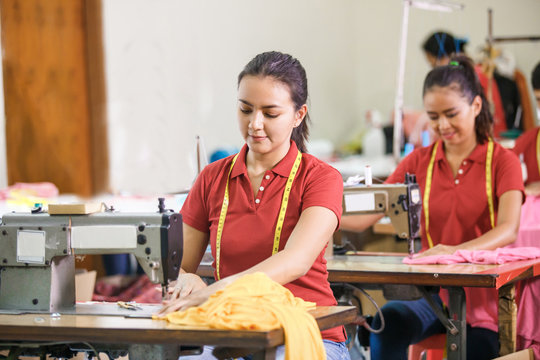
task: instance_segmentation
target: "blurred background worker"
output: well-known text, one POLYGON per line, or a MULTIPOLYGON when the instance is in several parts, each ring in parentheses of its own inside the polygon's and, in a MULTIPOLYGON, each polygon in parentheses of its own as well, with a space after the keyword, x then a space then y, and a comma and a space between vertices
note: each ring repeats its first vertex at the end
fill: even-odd
MULTIPOLYGON (((428 73, 424 83, 423 96, 425 109, 430 119, 430 124, 441 139, 430 146, 417 149, 399 163, 397 168, 388 179, 387 183, 403 182, 406 173, 415 173, 423 195, 422 232, 422 256, 453 254, 457 249, 478 250, 490 250, 505 246, 515 241, 518 232, 521 206, 523 198, 523 186, 519 161, 515 154, 494 142, 492 132, 493 120, 472 62, 464 55, 450 57, 448 65, 436 67, 428 73)), ((371 359, 407 359, 407 347, 437 333, 446 333, 445 328, 425 299, 411 301, 389 301, 382 309, 386 325, 382 333, 370 335, 371 359)), ((498 328, 498 295, 496 289, 465 288, 467 303, 467 359, 491 359, 497 356, 499 351, 498 328)), ((381 215, 353 215, 343 217, 341 228, 360 231, 379 219, 381 215)), ((432 297, 442 307, 447 296, 446 291, 432 297)), ((380 327, 381 319, 377 313, 373 321, 375 329, 380 327)))

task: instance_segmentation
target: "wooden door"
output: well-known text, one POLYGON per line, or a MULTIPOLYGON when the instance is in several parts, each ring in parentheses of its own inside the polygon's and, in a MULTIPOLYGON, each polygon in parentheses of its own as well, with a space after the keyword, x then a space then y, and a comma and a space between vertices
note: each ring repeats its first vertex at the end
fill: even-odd
POLYGON ((73 193, 84 196, 89 196, 108 189, 108 166, 105 112, 105 87, 103 65, 101 6, 100 0, 0 0, 1 23, 6 121, 6 143, 8 183, 50 181, 58 187, 61 193, 73 193))

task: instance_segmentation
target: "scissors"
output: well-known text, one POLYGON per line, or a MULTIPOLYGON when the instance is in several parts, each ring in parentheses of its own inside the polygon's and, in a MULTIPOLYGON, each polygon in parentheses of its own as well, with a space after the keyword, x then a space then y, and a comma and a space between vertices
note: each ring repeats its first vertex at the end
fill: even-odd
POLYGON ((131 302, 117 301, 117 305, 122 308, 130 310, 142 310, 142 308, 134 302, 133 301, 131 302))

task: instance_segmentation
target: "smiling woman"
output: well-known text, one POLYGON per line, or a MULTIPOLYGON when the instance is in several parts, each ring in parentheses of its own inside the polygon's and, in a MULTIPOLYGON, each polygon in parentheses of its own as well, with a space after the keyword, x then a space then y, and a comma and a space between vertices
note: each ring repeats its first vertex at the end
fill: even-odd
MULTIPOLYGON (((463 55, 451 58, 448 65, 437 67, 428 73, 423 86, 424 107, 430 118, 431 126, 440 139, 430 146, 418 149, 402 160, 392 175, 387 179, 387 183, 403 182, 406 172, 415 174, 423 195, 422 208, 422 256, 452 254, 458 249, 475 250, 490 250, 505 246, 515 241, 519 225, 520 209, 523 198, 523 188, 519 161, 516 156, 492 140, 493 121, 479 81, 471 61, 463 55)), ((414 301, 390 301, 382 309, 386 326, 380 334, 370 334, 371 359, 406 359, 407 347, 437 333, 444 333, 445 329, 425 299, 414 301), (402 324, 409 324, 405 331, 402 324)), ((490 359, 498 356, 497 292, 492 289, 466 288, 467 310, 467 359, 490 359)), ((367 221, 354 216, 343 217, 342 228, 357 229, 356 223, 365 226, 367 221)), ((441 306, 447 295, 441 291, 441 296, 434 294, 434 300, 441 306)), ((380 317, 376 315, 372 326, 380 326, 380 317)))
MULTIPOLYGON (((171 292, 172 299, 166 303, 160 315, 202 304, 213 294, 243 275, 262 272, 291 291, 296 296, 321 306, 335 305, 336 301, 328 283, 324 251, 340 220, 343 185, 341 175, 333 168, 305 152, 305 141, 308 135, 307 82, 305 71, 299 61, 289 55, 276 52, 269 52, 258 55, 248 63, 238 77, 238 122, 245 144, 239 153, 210 164, 201 172, 189 194, 181 211, 184 223, 184 254, 179 277, 171 292), (209 243, 215 260, 213 264, 216 282, 208 287, 195 273, 209 243)), ((343 326, 321 332, 328 359, 349 359, 343 326)), ((213 358, 210 349, 206 349, 201 358, 213 358)))

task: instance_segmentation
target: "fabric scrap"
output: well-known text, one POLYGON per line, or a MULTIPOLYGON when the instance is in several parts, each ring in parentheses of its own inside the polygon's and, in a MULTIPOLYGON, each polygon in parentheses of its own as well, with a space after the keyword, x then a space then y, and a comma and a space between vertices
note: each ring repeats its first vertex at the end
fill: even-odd
POLYGON ((439 255, 434 255, 421 257, 417 254, 411 258, 404 258, 403 263, 412 265, 445 264, 467 263, 478 264, 502 264, 515 261, 540 258, 540 248, 534 247, 518 247, 516 248, 500 248, 493 250, 456 250, 453 254, 439 255))

